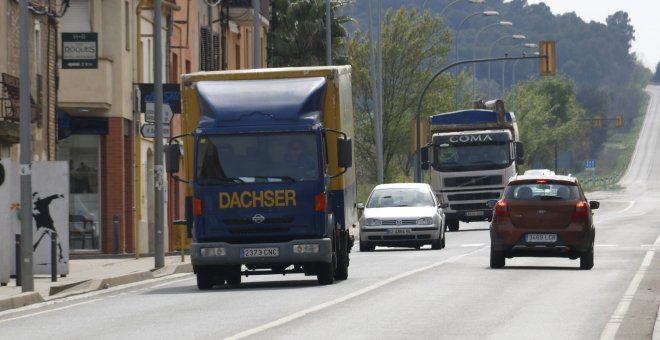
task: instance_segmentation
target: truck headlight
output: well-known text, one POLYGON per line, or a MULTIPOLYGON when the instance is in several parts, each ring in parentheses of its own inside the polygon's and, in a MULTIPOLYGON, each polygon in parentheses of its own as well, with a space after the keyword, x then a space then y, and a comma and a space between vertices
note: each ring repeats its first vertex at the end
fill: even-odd
POLYGON ((214 247, 212 248, 201 248, 200 251, 200 255, 203 256, 225 256, 226 254, 226 249, 223 247, 214 247))
POLYGON ((314 253, 318 253, 319 251, 319 244, 296 244, 298 245, 293 245, 293 253, 297 254, 314 253))
POLYGON ((420 218, 416 221, 417 225, 429 225, 433 224, 433 219, 430 217, 423 217, 425 218, 420 218))
POLYGON ((381 224, 381 220, 372 218, 367 218, 365 222, 366 226, 380 226, 381 224))

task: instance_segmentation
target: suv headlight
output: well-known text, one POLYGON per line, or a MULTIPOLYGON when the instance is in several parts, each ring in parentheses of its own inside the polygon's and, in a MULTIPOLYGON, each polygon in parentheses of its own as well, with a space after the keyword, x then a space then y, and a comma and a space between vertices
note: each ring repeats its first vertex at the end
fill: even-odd
POLYGON ((372 218, 367 218, 365 222, 366 222, 366 226, 380 226, 381 224, 381 220, 372 218))
POLYGON ((433 224, 433 219, 430 217, 423 217, 425 218, 420 218, 416 221, 417 225, 429 225, 433 224))

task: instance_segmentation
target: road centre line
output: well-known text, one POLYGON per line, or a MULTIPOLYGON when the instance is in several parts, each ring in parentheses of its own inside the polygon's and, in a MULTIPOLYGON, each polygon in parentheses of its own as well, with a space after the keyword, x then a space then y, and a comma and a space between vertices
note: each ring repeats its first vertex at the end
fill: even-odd
POLYGON ((660 234, 655 241, 652 248, 648 250, 638 270, 631 281, 610 319, 601 334, 600 340, 606 340, 615 339, 617 331, 627 312, 634 296, 651 263, 654 256, 656 247, 660 246, 660 234))
POLYGON ((236 334, 224 339, 232 340, 245 338, 285 324, 336 305, 360 296, 397 281, 415 274, 435 268, 444 264, 451 263, 488 248, 485 245, 484 247, 459 255, 454 256, 450 258, 430 265, 409 271, 379 282, 344 296, 306 309, 289 315, 274 321, 236 334))

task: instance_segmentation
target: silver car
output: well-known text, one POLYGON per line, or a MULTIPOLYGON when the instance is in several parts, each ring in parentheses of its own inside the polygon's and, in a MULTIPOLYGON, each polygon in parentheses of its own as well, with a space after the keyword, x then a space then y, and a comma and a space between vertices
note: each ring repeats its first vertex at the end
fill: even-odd
POLYGON ((443 211, 430 186, 424 183, 398 183, 394 184, 382 184, 375 187, 368 198, 366 205, 360 203, 359 208, 363 209, 360 219, 360 251, 373 251, 376 246, 397 247, 411 247, 419 249, 424 245, 431 245, 432 249, 441 249, 445 247, 445 221, 443 211))

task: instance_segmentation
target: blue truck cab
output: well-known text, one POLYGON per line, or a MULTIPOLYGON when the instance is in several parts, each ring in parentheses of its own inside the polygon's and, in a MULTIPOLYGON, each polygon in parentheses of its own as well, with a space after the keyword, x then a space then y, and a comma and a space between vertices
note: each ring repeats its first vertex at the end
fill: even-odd
MULTIPOLYGON (((354 135, 349 66, 206 72, 184 75, 182 84, 184 128, 191 131, 171 142, 182 142, 185 177, 190 181, 185 220, 192 235, 191 258, 199 289, 210 289, 215 285, 240 283, 243 275, 303 273, 316 276, 321 285, 348 278, 349 253, 357 226, 356 181, 353 165, 352 139, 354 135)), ((168 147, 168 172, 178 172, 176 162, 180 147, 168 147)))

